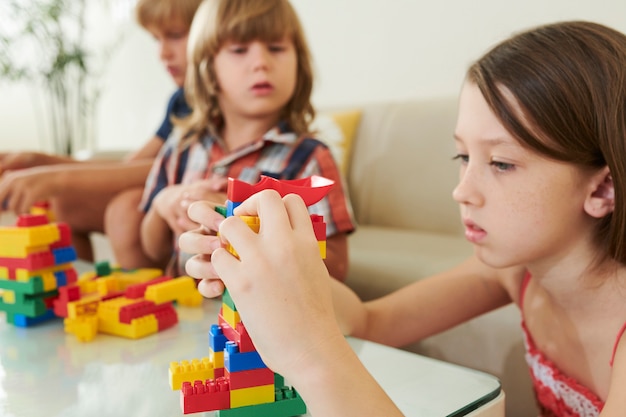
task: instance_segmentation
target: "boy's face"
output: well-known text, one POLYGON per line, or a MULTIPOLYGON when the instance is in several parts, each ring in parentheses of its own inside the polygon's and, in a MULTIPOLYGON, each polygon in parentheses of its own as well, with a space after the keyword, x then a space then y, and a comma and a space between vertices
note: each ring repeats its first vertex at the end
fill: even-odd
POLYGON ((159 44, 159 56, 167 71, 178 86, 182 87, 185 79, 187 64, 187 56, 186 58, 189 28, 180 22, 173 21, 167 27, 160 27, 156 25, 150 26, 147 29, 159 44))
POLYGON ((232 42, 228 42, 220 48, 214 59, 214 67, 219 87, 218 100, 223 113, 236 114, 253 117, 261 115, 278 115, 294 94, 297 76, 297 58, 294 44, 291 39, 285 38, 274 42, 268 43, 256 40, 245 44, 232 42))

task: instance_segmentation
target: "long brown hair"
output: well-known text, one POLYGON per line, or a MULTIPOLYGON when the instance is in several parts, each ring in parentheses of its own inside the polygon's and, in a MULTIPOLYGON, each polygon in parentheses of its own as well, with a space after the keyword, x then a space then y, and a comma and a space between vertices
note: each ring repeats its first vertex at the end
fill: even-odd
POLYGON ((313 69, 308 45, 297 14, 288 0, 206 0, 197 11, 190 33, 188 51, 188 67, 185 85, 186 99, 193 110, 190 116, 177 123, 190 138, 197 138, 206 132, 216 134, 224 122, 217 98, 218 85, 213 65, 215 56, 226 41, 245 43, 255 40, 270 42, 281 39, 285 36, 290 37, 293 41, 297 57, 297 79, 293 96, 286 105, 281 116, 298 135, 306 132, 315 112, 310 100, 313 86, 313 69))
POLYGON ((615 208, 613 213, 598 220, 596 238, 603 257, 608 256, 626 265, 626 207, 624 199, 626 192, 626 35, 597 23, 577 21, 556 23, 535 28, 516 35, 494 47, 468 69, 468 81, 476 83, 491 108, 508 131, 524 145, 552 159, 569 162, 587 168, 598 169, 608 165, 615 190, 615 208))

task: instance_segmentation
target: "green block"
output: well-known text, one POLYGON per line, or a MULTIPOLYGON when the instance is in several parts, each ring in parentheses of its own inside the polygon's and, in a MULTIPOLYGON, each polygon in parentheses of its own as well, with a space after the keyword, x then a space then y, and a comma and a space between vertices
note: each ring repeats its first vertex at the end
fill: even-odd
POLYGON ((95 265, 95 270, 96 274, 98 277, 102 277, 111 275, 112 271, 111 267, 108 261, 100 261, 102 262, 97 262, 95 265))
POLYGON ((277 398, 275 402, 246 406, 216 411, 215 416, 218 417, 293 417, 302 415, 306 413, 306 405, 295 389, 285 388, 276 391, 277 398))
POLYGON ((228 291, 229 290, 225 288, 225 289, 222 295, 222 302, 228 306, 234 311, 237 311, 237 309, 234 302, 231 297, 228 291))
POLYGON ((215 209, 215 211, 222 215, 222 216, 227 217, 227 208, 224 206, 216 206, 215 209))
POLYGON ((16 302, 13 304, 0 301, 0 311, 4 311, 10 314, 20 314, 32 318, 40 316, 46 313, 47 309, 44 299, 47 298, 57 296, 59 292, 56 290, 51 291, 35 295, 36 296, 16 293, 16 302))
POLYGON ((44 289, 43 280, 38 276, 30 278, 28 282, 0 279, 0 289, 3 289, 20 293, 33 295, 43 293, 44 289))

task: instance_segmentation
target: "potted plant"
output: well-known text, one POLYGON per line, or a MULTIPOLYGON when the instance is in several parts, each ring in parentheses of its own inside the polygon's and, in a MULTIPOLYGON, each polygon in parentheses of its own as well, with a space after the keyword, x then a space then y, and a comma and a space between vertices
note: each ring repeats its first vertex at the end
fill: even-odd
MULTIPOLYGON (((100 82, 105 64, 119 39, 110 41, 108 46, 89 47, 87 24, 90 7, 105 6, 109 0, 1 0, 0 15, 4 15, 0 31, 0 79, 16 82, 27 82, 41 94, 44 104, 37 121, 48 139, 52 152, 70 156, 83 149, 90 149, 95 141, 94 128, 96 109, 100 93, 100 82)), ((34 104, 41 110, 41 105, 34 104)))

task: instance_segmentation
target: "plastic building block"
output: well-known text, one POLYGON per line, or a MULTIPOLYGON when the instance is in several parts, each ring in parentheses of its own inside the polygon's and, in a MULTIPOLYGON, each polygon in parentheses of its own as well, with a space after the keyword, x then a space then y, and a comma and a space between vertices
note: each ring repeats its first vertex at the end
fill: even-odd
POLYGON ((169 377, 170 387, 174 390, 180 390, 184 382, 194 381, 198 380, 203 381, 215 379, 214 366, 210 359, 205 357, 200 359, 194 359, 190 361, 185 360, 178 362, 171 362, 169 370, 169 377))
POLYGON ((228 381, 223 378, 219 378, 216 380, 209 380, 204 383, 201 381, 194 381, 194 383, 184 382, 181 391, 180 398, 181 408, 185 414, 207 411, 213 411, 226 408, 230 408, 230 390, 228 385, 228 381))
MULTIPOLYGON (((198 412, 215 411, 217 416, 232 417, 291 417, 306 413, 306 406, 295 390, 284 386, 284 379, 266 366, 254 346, 227 288, 222 297, 222 305, 217 317, 218 323, 211 326, 209 334, 209 364, 213 367, 214 379, 194 379, 190 371, 184 372, 179 363, 173 363, 170 367, 170 385, 174 388, 182 383, 180 396, 181 408, 185 414, 198 412)), ((315 176, 304 179, 287 181, 264 177, 254 185, 230 178, 228 185, 228 200, 225 207, 216 207, 215 210, 226 217, 232 216, 235 208, 253 194, 264 189, 274 189, 284 196, 289 193, 295 193, 301 196, 307 205, 314 204, 327 194, 334 182, 325 178, 315 176)), ((326 225, 321 215, 311 215, 313 230, 318 243, 321 257, 325 257, 326 249, 326 225)), ((260 228, 259 217, 241 216, 242 220, 254 231, 258 233, 260 228)), ((237 257, 235 249, 228 245, 227 249, 237 257)))
POLYGON ((248 406, 274 402, 274 387, 273 382, 268 385, 252 386, 245 388, 235 389, 231 386, 230 404, 232 408, 248 406))
POLYGON ((276 391, 275 401, 270 403, 260 404, 237 408, 221 409, 215 413, 215 417, 248 417, 252 416, 257 417, 292 417, 302 415, 306 413, 306 406, 303 400, 295 390, 286 388, 276 391))
POLYGON ((234 342, 230 341, 226 343, 226 347, 224 351, 224 364, 225 369, 232 373, 233 372, 264 368, 267 367, 262 360, 258 352, 257 351, 247 352, 239 352, 238 345, 234 342))
POLYGON ((334 181, 320 176, 312 176, 307 178, 292 180, 279 180, 266 176, 262 176, 259 182, 253 185, 247 183, 233 178, 229 178, 227 194, 228 200, 238 203, 242 202, 254 194, 262 190, 269 189, 275 190, 282 196, 289 194, 297 194, 302 198, 307 206, 314 204, 319 201, 329 192, 331 187, 334 185, 334 181))

